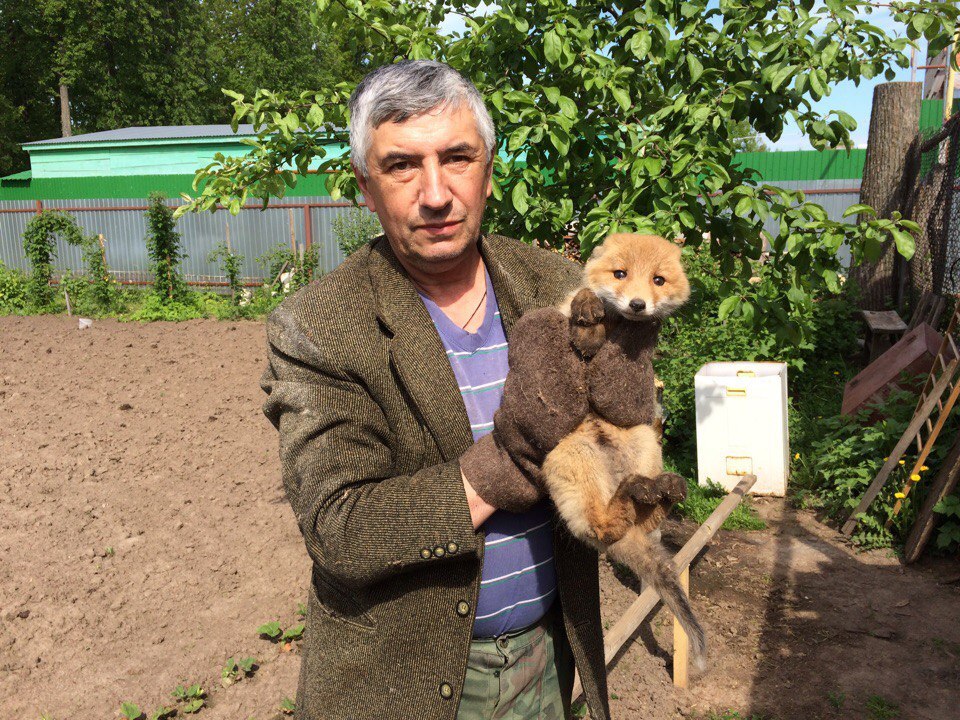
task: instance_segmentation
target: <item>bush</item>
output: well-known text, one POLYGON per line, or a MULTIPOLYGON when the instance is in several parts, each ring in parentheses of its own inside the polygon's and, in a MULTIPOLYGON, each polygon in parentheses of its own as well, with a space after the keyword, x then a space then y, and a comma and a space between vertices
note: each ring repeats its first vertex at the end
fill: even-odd
POLYGON ((255 261, 265 269, 266 279, 265 288, 274 295, 282 295, 294 292, 309 283, 317 273, 319 262, 319 254, 318 247, 314 245, 304 251, 302 256, 286 245, 280 245, 258 257, 255 261), (286 291, 279 277, 282 272, 294 272, 286 291))
POLYGON ((228 279, 229 286, 231 290, 231 297, 234 304, 239 305, 243 291, 240 274, 243 261, 243 256, 234 252, 228 247, 226 243, 220 242, 208 256, 208 262, 212 262, 221 261, 224 272, 228 279))
POLYGON ((187 287, 179 271, 180 262, 187 257, 182 251, 179 233, 176 232, 173 212, 165 203, 166 197, 161 193, 154 192, 149 195, 149 208, 147 214, 148 233, 146 239, 146 245, 154 276, 154 292, 168 303, 187 303, 187 287))
POLYGON ((18 313, 24 311, 27 305, 27 296, 28 278, 23 272, 17 269, 8 267, 0 260, 0 314, 18 313))
POLYGON ((27 288, 28 303, 39 312, 50 311, 56 297, 54 289, 50 285, 53 268, 52 263, 56 256, 55 238, 59 236, 72 245, 82 245, 85 237, 70 214, 54 210, 45 210, 34 215, 26 225, 23 235, 23 246, 32 269, 27 288))
POLYGON ((364 208, 354 207, 347 213, 335 216, 332 222, 332 226, 337 243, 341 250, 348 256, 374 238, 382 233, 382 229, 376 216, 364 208))

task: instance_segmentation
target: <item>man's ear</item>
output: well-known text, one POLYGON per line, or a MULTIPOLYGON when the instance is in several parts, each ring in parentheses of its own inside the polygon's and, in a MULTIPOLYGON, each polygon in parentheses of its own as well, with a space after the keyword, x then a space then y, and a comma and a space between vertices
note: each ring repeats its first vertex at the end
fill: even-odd
POLYGON ((351 160, 351 167, 359 186, 365 202, 368 208, 372 212, 376 212, 375 202, 368 191, 368 186, 367 179, 359 170, 355 164, 351 160))

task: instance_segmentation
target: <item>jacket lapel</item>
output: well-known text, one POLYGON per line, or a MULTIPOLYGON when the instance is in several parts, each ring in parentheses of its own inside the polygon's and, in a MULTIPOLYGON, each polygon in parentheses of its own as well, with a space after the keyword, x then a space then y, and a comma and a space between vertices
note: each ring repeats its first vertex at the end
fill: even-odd
MULTIPOLYGON (((460 456, 473 442, 469 421, 459 388, 438 333, 426 308, 385 238, 373 243, 370 251, 369 272, 379 319, 387 331, 391 364, 446 461, 460 456)), ((510 252, 496 236, 482 236, 480 249, 494 288, 505 332, 509 336, 510 329, 523 312, 532 307, 536 295, 534 274, 510 252)))

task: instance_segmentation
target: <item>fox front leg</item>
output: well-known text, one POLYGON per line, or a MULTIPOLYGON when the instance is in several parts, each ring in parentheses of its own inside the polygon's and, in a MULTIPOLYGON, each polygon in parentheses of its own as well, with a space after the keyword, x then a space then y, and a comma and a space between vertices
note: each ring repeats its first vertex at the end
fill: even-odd
POLYGON ((606 340, 606 329, 604 324, 605 310, 602 300, 591 290, 583 287, 572 299, 570 309, 570 333, 571 343, 583 357, 588 358, 594 356, 606 340))

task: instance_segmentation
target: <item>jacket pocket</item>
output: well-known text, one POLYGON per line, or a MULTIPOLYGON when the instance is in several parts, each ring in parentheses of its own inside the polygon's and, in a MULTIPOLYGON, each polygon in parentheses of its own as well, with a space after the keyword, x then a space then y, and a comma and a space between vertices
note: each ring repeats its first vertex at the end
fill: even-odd
POLYGON ((326 615, 335 620, 349 624, 361 629, 371 631, 375 629, 375 622, 373 618, 365 608, 361 597, 342 588, 329 578, 321 571, 314 567, 312 574, 311 592, 319 610, 326 615))

